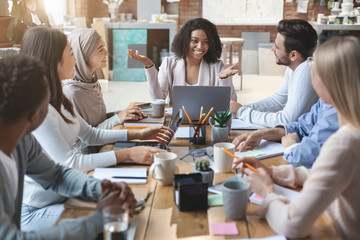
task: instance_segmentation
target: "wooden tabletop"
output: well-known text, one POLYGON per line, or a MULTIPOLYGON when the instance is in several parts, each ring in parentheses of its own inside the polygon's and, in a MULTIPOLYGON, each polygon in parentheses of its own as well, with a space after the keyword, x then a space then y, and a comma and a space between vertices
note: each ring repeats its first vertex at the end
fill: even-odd
MULTIPOLYGON (((258 212, 259 206, 249 202, 247 208, 246 220, 240 221, 231 220, 226 218, 223 207, 210 207, 207 211, 185 212, 180 212, 174 201, 174 191, 173 186, 165 186, 158 184, 153 178, 149 177, 146 185, 131 185, 131 187, 148 187, 152 193, 147 201, 144 209, 138 214, 133 219, 138 222, 135 239, 157 240, 162 239, 227 239, 268 237, 276 234, 267 223, 265 219, 260 218, 258 212), (213 236, 210 227, 212 223, 221 223, 224 222, 236 222, 240 234, 236 236, 213 236)), ((311 235, 307 239, 341 239, 335 229, 324 214, 316 221, 311 235)), ((207 126, 207 141, 206 145, 200 146, 189 145, 188 139, 174 139, 170 146, 170 151, 177 153, 182 146, 182 152, 184 149, 191 149, 204 147, 212 145, 210 138, 210 126, 207 126)), ((90 214, 92 211, 87 210, 69 209, 65 209, 60 218, 73 218, 90 214)), ((191 173, 193 166, 184 161, 178 159, 177 164, 176 173, 191 173)), ((286 164, 286 161, 280 156, 269 158, 261 161, 268 166, 286 164)), ((214 179, 215 184, 232 176, 235 172, 231 173, 216 173, 214 179)), ((240 135, 243 131, 231 131, 229 141, 231 141, 235 136, 240 135)), ((101 151, 107 151, 112 150, 114 144, 104 145, 101 151)))

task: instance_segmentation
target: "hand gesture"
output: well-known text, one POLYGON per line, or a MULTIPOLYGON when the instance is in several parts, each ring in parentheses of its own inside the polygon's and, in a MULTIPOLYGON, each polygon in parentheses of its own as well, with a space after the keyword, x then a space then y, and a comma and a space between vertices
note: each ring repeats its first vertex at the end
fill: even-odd
POLYGON ((143 55, 140 55, 140 54, 137 49, 135 52, 130 49, 128 49, 127 52, 128 56, 132 59, 134 59, 144 64, 146 68, 148 68, 152 66, 153 64, 152 60, 151 60, 147 57, 143 55))
POLYGON ((142 134, 141 132, 142 138, 140 139, 148 140, 152 140, 152 139, 160 142, 166 145, 168 145, 169 142, 174 133, 173 130, 168 127, 164 126, 160 127, 154 127, 142 129, 142 134))
POLYGON ((249 177, 248 176, 248 181, 250 185, 251 191, 252 191, 259 195, 264 197, 266 194, 274 191, 274 184, 272 179, 265 169, 263 168, 258 168, 258 173, 256 173, 248 168, 245 168, 244 171, 249 177))
POLYGON ((106 206, 113 205, 123 205, 128 209, 130 218, 132 215, 133 217, 135 207, 136 205, 136 200, 133 193, 131 189, 126 183, 122 182, 118 183, 114 183, 107 180, 103 180, 101 183, 102 191, 102 193, 98 200, 97 205, 97 210, 102 211, 106 206))
POLYGON ((132 107, 129 107, 119 113, 118 114, 119 117, 121 122, 124 123, 125 121, 132 120, 140 120, 149 116, 143 112, 139 107, 135 106, 130 106, 132 107))
POLYGON ((130 160, 136 163, 144 165, 151 165, 153 162, 153 156, 157 153, 166 151, 155 147, 141 146, 137 146, 131 148, 125 149, 123 149, 127 151, 117 150, 115 151, 116 157, 118 159, 118 163, 120 159, 123 161, 130 160))
POLYGON ((239 150, 241 151, 245 151, 250 149, 247 148, 251 147, 255 147, 259 145, 261 141, 263 136, 263 132, 260 130, 259 130, 252 132, 244 133, 234 139, 232 143, 235 145, 235 150, 240 144, 239 150))
POLYGON ((239 72, 238 68, 239 64, 238 62, 225 69, 219 74, 219 78, 221 79, 225 79, 226 78, 234 75, 238 73, 239 72))
POLYGON ((291 133, 286 135, 281 138, 281 142, 284 147, 288 147, 292 145, 300 142, 300 140, 297 134, 297 133, 293 132, 295 133, 291 133))

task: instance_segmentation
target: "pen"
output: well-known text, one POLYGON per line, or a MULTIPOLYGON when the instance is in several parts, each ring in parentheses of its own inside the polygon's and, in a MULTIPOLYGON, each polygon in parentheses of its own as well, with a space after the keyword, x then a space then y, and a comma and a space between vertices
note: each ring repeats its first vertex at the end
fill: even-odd
POLYGON ((201 106, 200 114, 199 118, 199 122, 201 122, 202 115, 203 111, 203 106, 201 106))
MULTIPOLYGON (((229 151, 227 149, 223 148, 222 149, 222 150, 231 156, 237 159, 238 160, 240 160, 240 158, 239 158, 229 151)), ((253 167, 247 163, 245 162, 243 162, 245 166, 252 170, 253 171, 257 173, 258 173, 258 170, 253 167)))
POLYGON ((110 178, 121 179, 147 179, 147 177, 142 177, 128 176, 113 176, 110 178))
POLYGON ((126 129, 139 129, 148 128, 151 126, 125 126, 126 129))
POLYGON ((201 124, 203 124, 209 116, 213 109, 213 106, 209 111, 205 117, 202 121, 201 124))

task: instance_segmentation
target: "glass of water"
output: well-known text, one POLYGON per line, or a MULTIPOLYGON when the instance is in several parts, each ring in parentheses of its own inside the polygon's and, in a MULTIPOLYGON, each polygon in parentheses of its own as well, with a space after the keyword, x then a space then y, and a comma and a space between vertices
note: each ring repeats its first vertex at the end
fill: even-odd
POLYGON ((127 233, 129 221, 129 217, 126 210, 123 206, 119 205, 111 205, 113 206, 108 206, 103 209, 102 212, 104 223, 104 240, 126 240, 127 238, 127 233))

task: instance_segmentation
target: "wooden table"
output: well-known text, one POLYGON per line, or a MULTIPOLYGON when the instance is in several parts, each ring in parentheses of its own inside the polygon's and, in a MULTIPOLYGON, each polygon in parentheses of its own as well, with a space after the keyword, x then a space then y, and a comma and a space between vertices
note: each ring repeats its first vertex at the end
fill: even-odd
MULTIPOLYGON (((173 186, 162 186, 149 177, 146 185, 132 185, 132 187, 148 187, 152 193, 146 204, 145 208, 139 214, 134 217, 138 224, 135 239, 157 240, 162 239, 223 239, 246 238, 254 238, 271 236, 276 234, 267 223, 265 219, 261 219, 257 212, 259 205, 249 203, 247 209, 247 215, 246 220, 240 221, 234 221, 226 218, 223 207, 211 207, 207 211, 187 212, 181 212, 174 203, 173 196, 173 186), (240 234, 236 236, 213 236, 210 229, 211 223, 220 223, 223 222, 236 222, 240 234)), ((312 233, 307 239, 341 239, 335 229, 325 215, 323 214, 315 223, 312 233)), ((191 149, 205 147, 206 145, 202 146, 189 146, 188 140, 183 140, 174 139, 170 145, 171 151, 176 152, 182 147, 187 147, 191 149)), ((60 218, 73 218, 86 215, 91 213, 91 211, 85 210, 65 209, 60 218)), ((184 161, 178 160, 176 173, 191 173, 193 166, 184 161)), ((262 161, 267 166, 286 164, 282 157, 277 157, 269 158, 262 161)), ((214 183, 217 183, 232 176, 235 173, 215 173, 214 183)), ((210 127, 207 125, 207 144, 211 146, 210 135, 210 127)), ((241 133, 241 131, 232 131, 230 135, 230 140, 241 133)), ((112 149, 114 145, 110 144, 103 147, 101 151, 108 151, 112 149)))

